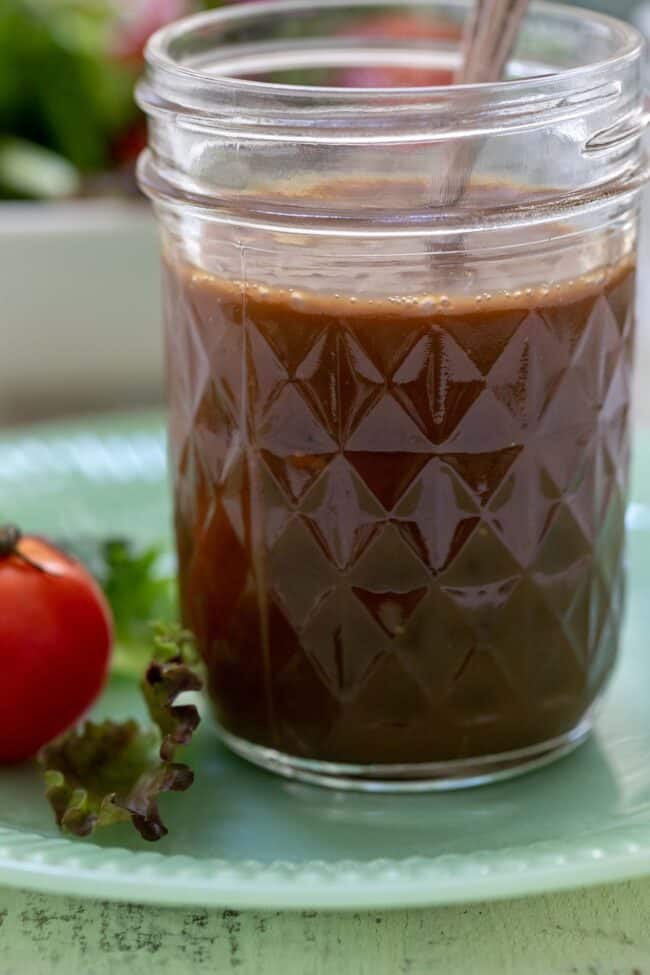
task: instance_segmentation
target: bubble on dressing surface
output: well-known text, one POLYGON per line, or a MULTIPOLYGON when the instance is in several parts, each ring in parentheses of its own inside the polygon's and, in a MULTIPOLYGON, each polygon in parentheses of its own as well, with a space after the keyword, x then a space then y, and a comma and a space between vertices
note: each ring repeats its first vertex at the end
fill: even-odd
POLYGON ((607 268, 602 268, 594 275, 594 284, 599 287, 605 284, 608 278, 611 269, 607 268))
MULTIPOLYGON (((444 293, 429 291, 417 293, 413 288, 411 279, 403 283, 408 286, 401 293, 381 294, 381 289, 371 297, 372 291, 365 295, 362 282, 357 279, 352 293, 339 290, 333 294, 295 286, 284 288, 248 279, 221 277, 214 272, 188 265, 188 278, 194 287, 213 284, 232 296, 245 292, 264 301, 271 299, 281 301, 294 309, 307 312, 313 307, 326 308, 326 303, 335 299, 338 304, 342 303, 356 314, 358 309, 370 314, 375 310, 390 309, 392 314, 411 313, 432 318, 439 314, 446 316, 473 310, 478 313, 496 312, 514 304, 520 307, 559 301, 563 304, 595 288, 601 289, 627 268, 633 268, 635 262, 629 257, 626 262, 602 264, 583 274, 559 280, 552 276, 535 282, 513 282, 511 288, 496 288, 492 290, 459 293, 451 292, 446 288, 444 293)), ((385 283, 372 280, 375 285, 385 283)), ((397 282, 392 281, 393 289, 397 282)))

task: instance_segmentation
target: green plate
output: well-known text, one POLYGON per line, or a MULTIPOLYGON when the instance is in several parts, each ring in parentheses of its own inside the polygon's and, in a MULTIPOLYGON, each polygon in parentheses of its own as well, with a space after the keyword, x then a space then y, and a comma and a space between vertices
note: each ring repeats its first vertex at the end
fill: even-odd
MULTIPOLYGON (((630 601, 622 662, 603 706, 594 738, 576 753, 553 766, 514 781, 461 793, 402 796, 343 794, 282 780, 249 766, 227 753, 206 724, 190 749, 197 780, 188 794, 164 796, 162 807, 171 835, 152 848, 127 827, 114 828, 87 842, 59 836, 32 766, 0 770, 0 882, 49 892, 156 903, 261 908, 380 908, 486 899, 612 881, 650 873, 650 655, 647 650, 650 621, 650 439, 640 438, 637 446, 634 502, 630 510, 630 601)), ((91 424, 36 428, 0 439, 0 516, 52 535, 126 533, 144 542, 169 537, 164 441, 161 416, 108 418, 91 424)), ((128 683, 113 683, 97 710, 119 716, 138 712, 137 696, 128 683)))

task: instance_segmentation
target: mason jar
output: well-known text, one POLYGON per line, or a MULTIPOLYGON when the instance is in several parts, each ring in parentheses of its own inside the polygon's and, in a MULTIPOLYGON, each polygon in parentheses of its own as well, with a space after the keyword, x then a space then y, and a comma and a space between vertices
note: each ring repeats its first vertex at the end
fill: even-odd
POLYGON ((140 184, 153 201, 162 234, 171 463, 182 614, 204 657, 218 728, 227 745, 245 758, 285 775, 339 787, 413 790, 471 785, 508 776, 560 757, 584 739, 617 656, 624 599, 624 526, 630 446, 629 429, 639 191, 644 179, 643 43, 632 26, 584 10, 541 3, 532 6, 503 82, 453 86, 466 1, 282 0, 223 8, 172 24, 151 39, 139 99, 149 118, 149 147, 140 161, 140 184))

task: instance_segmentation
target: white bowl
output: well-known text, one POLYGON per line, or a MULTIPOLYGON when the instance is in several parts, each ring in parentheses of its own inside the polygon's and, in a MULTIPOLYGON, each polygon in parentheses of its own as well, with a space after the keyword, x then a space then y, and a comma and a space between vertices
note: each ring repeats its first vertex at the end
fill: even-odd
POLYGON ((0 203, 0 423, 56 414, 150 403, 162 399, 163 358, 160 331, 160 295, 158 245, 153 217, 146 203, 91 200, 56 204, 0 203))

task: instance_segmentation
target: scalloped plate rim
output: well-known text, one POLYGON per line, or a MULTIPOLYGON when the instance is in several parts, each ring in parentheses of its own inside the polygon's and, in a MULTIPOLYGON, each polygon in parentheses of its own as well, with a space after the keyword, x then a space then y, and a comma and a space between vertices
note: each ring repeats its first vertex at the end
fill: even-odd
POLYGON ((590 844, 566 856, 559 841, 546 841, 496 850, 480 850, 471 855, 461 854, 396 859, 316 861, 273 861, 205 859, 107 847, 0 826, 0 883, 48 893, 172 906, 197 905, 243 909, 314 909, 345 910, 429 906, 512 898, 633 879, 650 874, 650 836, 646 843, 625 841, 623 850, 604 850, 616 830, 590 836, 590 844), (138 864, 136 871, 122 872, 114 866, 121 861, 138 864), (543 865, 529 862, 530 854, 545 855, 550 862, 543 865), (11 847, 16 842, 24 854, 12 856, 11 847), (159 886, 163 871, 166 886, 159 886))

